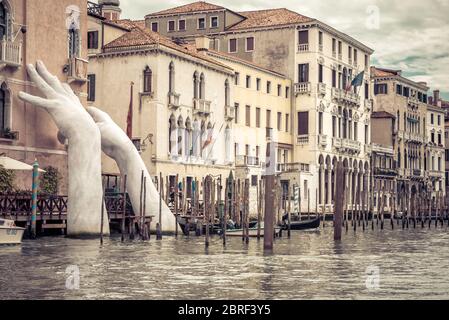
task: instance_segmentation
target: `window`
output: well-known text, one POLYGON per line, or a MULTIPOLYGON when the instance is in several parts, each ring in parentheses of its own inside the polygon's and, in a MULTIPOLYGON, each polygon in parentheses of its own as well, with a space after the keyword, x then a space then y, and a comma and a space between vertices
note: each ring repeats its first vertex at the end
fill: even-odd
POLYGON ((332 137, 336 137, 336 116, 332 116, 332 137))
POLYGON ((181 31, 185 31, 186 29, 186 21, 184 20, 179 20, 178 23, 178 30, 181 31))
POLYGON ((229 46, 228 51, 231 53, 236 53, 237 51, 237 39, 230 39, 229 42, 229 46))
MULTIPOLYGON (((7 91, 2 88, 4 87, 0 87, 0 133, 4 133, 5 129, 9 127, 7 119, 8 118, 7 113, 7 91)), ((1 2, 0 5, 1 7, 1 2)))
POLYGON ((154 32, 158 32, 158 22, 152 22, 151 25, 151 30, 154 32))
POLYGON ((353 138, 356 142, 358 139, 358 123, 356 122, 354 122, 354 136, 353 138))
POLYGON ((337 74, 336 70, 332 70, 332 87, 335 88, 337 87, 337 74))
POLYGON ((175 30, 175 21, 173 20, 169 20, 171 21, 168 21, 167 31, 170 32, 174 32, 175 30))
POLYGON ((234 105, 235 109, 235 116, 234 120, 237 125, 239 122, 239 103, 235 103, 234 105))
POLYGON ((388 94, 388 88, 387 84, 375 84, 374 87, 375 95, 382 94, 388 94))
POLYGON ((290 94, 289 91, 290 91, 290 87, 288 86, 286 86, 285 91, 285 98, 287 98, 288 99, 290 94))
POLYGON ((282 94, 282 86, 279 84, 277 87, 277 92, 278 90, 277 95, 280 97, 282 94))
POLYGON ((281 131, 282 121, 282 114, 283 113, 279 112, 277 114, 277 130, 280 131, 281 131))
POLYGON ((210 18, 210 27, 213 28, 218 28, 219 24, 219 21, 217 16, 214 16, 210 18))
POLYGON ((70 58, 79 57, 80 55, 80 36, 79 31, 76 26, 73 25, 69 30, 69 56, 70 58))
POLYGON ((308 30, 301 30, 303 31, 299 31, 298 36, 299 36, 299 40, 298 41, 299 45, 304 45, 309 43, 309 41, 308 37, 309 33, 308 30))
POLYGON ((89 31, 88 34, 88 49, 98 49, 98 40, 99 32, 97 31, 89 31))
POLYGON ((143 81, 144 85, 143 90, 144 93, 148 93, 152 92, 152 73, 151 69, 147 66, 144 71, 143 74, 143 81))
POLYGON ((267 81, 267 89, 266 87, 267 91, 266 89, 267 94, 270 94, 271 92, 271 82, 269 81, 267 81))
POLYGON ((251 186, 256 187, 257 187, 258 183, 258 176, 256 175, 252 175, 251 178, 251 186))
POLYGON ((356 49, 354 49, 354 63, 357 64, 358 60, 358 50, 356 49))
POLYGON ((369 86, 368 82, 365 82, 364 86, 365 98, 367 101, 369 98, 369 86))
POLYGON ((308 124, 308 113, 307 111, 305 112, 298 112, 298 135, 308 135, 309 131, 308 124))
POLYGON ((431 114, 430 123, 433 124, 434 124, 434 114, 433 113, 431 114))
POLYGON ((319 83, 323 83, 323 65, 321 64, 319 64, 318 69, 318 79, 319 83))
POLYGON ((249 52, 254 50, 254 37, 250 37, 246 38, 246 51, 249 52))
POLYGON ((336 44, 336 40, 334 37, 332 40, 332 50, 333 54, 336 54, 337 50, 336 44))
POLYGON ((369 126, 367 125, 365 125, 365 144, 368 144, 369 142, 369 126))
POLYGON ((435 141, 435 135, 432 131, 431 136, 431 142, 434 143, 435 141))
POLYGON ((285 132, 289 132, 290 123, 289 118, 289 114, 286 114, 285 117, 285 132))
POLYGON ((261 80, 262 79, 258 78, 256 80, 256 87, 257 91, 260 91, 261 87, 261 80))
POLYGON ((437 123, 439 127, 441 124, 441 117, 439 114, 437 117, 437 123))
POLYGON ((0 2, 0 39, 3 39, 4 36, 8 36, 8 13, 3 3, 0 2))
POLYGON ((247 75, 246 78, 246 88, 251 88, 251 76, 247 75))
POLYGON ((309 64, 299 64, 298 67, 298 82, 300 83, 309 82, 309 64))
POLYGON ((235 85, 239 85, 240 83, 240 74, 241 73, 237 72, 235 74, 235 85))
POLYGON ((199 98, 201 99, 205 99, 205 77, 203 73, 202 72, 200 76, 199 91, 199 98))
POLYGON ((88 92, 88 96, 87 101, 93 102, 94 100, 95 102, 95 96, 96 80, 96 76, 93 74, 91 74, 87 76, 88 82, 87 88, 88 92))
POLYGON ((348 46, 348 57, 350 61, 352 58, 352 47, 350 46, 348 46))
POLYGON ((396 92, 397 94, 402 96, 402 85, 398 84, 396 86, 396 92))
POLYGON ((205 29, 205 18, 198 18, 198 24, 197 28, 201 30, 204 29, 205 29))
POLYGON ((251 126, 251 107, 247 105, 246 108, 246 119, 245 117, 246 126, 251 126))
POLYGON ((441 146, 442 144, 442 137, 440 133, 438 135, 438 145, 441 146))
POLYGON ((169 67, 169 93, 174 93, 175 91, 175 74, 174 63, 172 62, 170 62, 169 67))
POLYGON ((227 79, 225 82, 225 104, 226 106, 230 106, 230 91, 229 82, 227 79))
POLYGON ((319 42, 319 50, 322 51, 323 49, 323 34, 320 30, 319 33, 319 37, 318 35, 319 40, 318 38, 319 42))
POLYGON ((369 56, 367 55, 365 55, 365 68, 368 68, 369 64, 369 56))
POLYGON ((259 128, 260 128, 260 124, 261 112, 260 108, 256 108, 256 127, 259 128))
POLYGON ((271 128, 271 110, 266 110, 266 126, 267 128, 271 128))
POLYGON ((318 134, 323 134, 323 114, 324 113, 320 112, 318 114, 318 134))

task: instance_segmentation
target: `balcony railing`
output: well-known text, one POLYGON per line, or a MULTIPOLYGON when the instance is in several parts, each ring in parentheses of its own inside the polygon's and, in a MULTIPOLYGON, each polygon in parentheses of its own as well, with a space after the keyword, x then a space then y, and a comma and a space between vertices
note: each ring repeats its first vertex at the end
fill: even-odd
POLYGON ((300 145, 304 145, 309 143, 309 135, 298 135, 297 138, 297 144, 300 145))
POLYGON ((278 163, 277 162, 276 167, 277 172, 310 172, 310 168, 309 164, 301 163, 278 163))
POLYGON ((328 136, 326 135, 318 135, 317 138, 318 141, 317 142, 320 147, 325 148, 326 148, 326 147, 328 143, 328 136))
POLYGON ((0 133, 0 139, 11 140, 19 140, 19 132, 17 131, 11 131, 8 129, 4 130, 1 130, 0 133))
POLYGON ((169 108, 176 109, 180 107, 180 94, 171 92, 169 93, 168 94, 168 102, 169 108))
POLYGON ((332 88, 332 98, 342 103, 358 106, 360 105, 360 96, 352 92, 337 88, 332 88))
POLYGON ((238 155, 240 156, 236 156, 235 161, 235 165, 238 166, 260 166, 259 158, 258 157, 242 155, 238 155))
POLYGON ((69 68, 68 73, 69 83, 72 82, 87 82, 87 71, 88 61, 80 58, 74 57, 69 60, 69 68))
POLYGON ((16 67, 20 66, 22 61, 22 55, 21 57, 22 48, 22 44, 21 42, 15 43, 11 41, 4 38, 4 39, 0 40, 0 65, 2 64, 6 64, 7 66, 16 67))
POLYGON ((236 110, 234 106, 225 106, 225 116, 227 120, 233 120, 235 118, 235 114, 236 110))
POLYGON ((310 94, 311 90, 311 83, 309 82, 302 82, 300 83, 295 83, 294 87, 296 96, 302 94, 310 94))
POLYGON ((269 139, 273 139, 273 128, 267 127, 266 128, 266 138, 269 139))
POLYGON ((88 14, 96 16, 102 17, 102 6, 97 4, 90 1, 88 1, 87 4, 87 10, 88 14))
POLYGON ((298 52, 308 52, 309 50, 309 44, 299 44, 298 47, 298 52))
POLYGON ((193 102, 194 109, 195 113, 205 115, 209 115, 211 111, 210 112, 211 102, 203 99, 194 99, 193 102))
POLYGON ((412 176, 417 177, 421 177, 422 175, 422 171, 419 169, 414 169, 411 171, 412 175, 412 176))
POLYGON ((333 138, 333 146, 338 150, 342 152, 356 153, 360 153, 361 151, 361 142, 353 140, 347 139, 337 138, 333 138))
POLYGON ((324 83, 318 83, 317 87, 317 91, 319 95, 325 96, 326 94, 326 84, 324 83))
POLYGON ((374 168, 374 175, 381 176, 395 176, 398 174, 397 170, 390 168, 374 168))

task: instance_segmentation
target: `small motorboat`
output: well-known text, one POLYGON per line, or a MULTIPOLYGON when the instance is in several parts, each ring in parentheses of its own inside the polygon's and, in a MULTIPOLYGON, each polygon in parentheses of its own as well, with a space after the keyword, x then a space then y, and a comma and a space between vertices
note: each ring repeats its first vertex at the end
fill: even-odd
MULTIPOLYGON (((235 237, 242 237, 243 235, 243 229, 239 228, 240 229, 227 229, 226 232, 226 236, 235 237)), ((258 231, 258 227, 257 222, 253 223, 250 223, 248 230, 249 237, 257 237, 258 231)), ((279 236, 281 231, 281 227, 277 226, 274 227, 275 235, 277 237, 279 236)), ((260 236, 263 237, 264 235, 264 224, 265 223, 261 222, 260 232, 260 236)))
MULTIPOLYGON (((320 227, 321 220, 319 216, 314 219, 305 220, 291 221, 290 224, 290 230, 303 230, 316 229, 320 227)), ((282 227, 283 230, 288 230, 288 220, 284 219, 282 227)))
POLYGON ((0 245, 11 244, 21 244, 23 236, 25 229, 20 227, 16 226, 13 220, 9 220, 3 219, 0 218, 0 245))

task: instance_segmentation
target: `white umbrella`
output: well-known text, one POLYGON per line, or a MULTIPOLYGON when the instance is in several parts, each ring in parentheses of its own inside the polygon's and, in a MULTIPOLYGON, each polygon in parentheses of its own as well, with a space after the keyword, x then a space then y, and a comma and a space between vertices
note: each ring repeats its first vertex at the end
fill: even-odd
MULTIPOLYGON (((18 171, 31 171, 33 170, 33 166, 17 160, 4 156, 0 156, 0 166, 4 167, 4 169, 18 171)), ((39 169, 38 168, 39 172, 45 172, 45 170, 39 169)))

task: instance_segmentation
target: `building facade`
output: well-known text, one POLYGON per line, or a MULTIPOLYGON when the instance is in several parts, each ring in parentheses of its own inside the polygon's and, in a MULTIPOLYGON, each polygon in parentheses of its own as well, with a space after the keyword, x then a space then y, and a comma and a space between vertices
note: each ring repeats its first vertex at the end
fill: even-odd
MULTIPOLYGON (((230 85, 233 81, 234 71, 227 66, 214 60, 192 46, 178 45, 171 40, 149 30, 145 30, 129 21, 118 22, 130 30, 104 46, 101 52, 89 56, 89 76, 96 84, 90 91, 89 104, 96 105, 109 114, 116 123, 126 131, 129 108, 133 108, 132 127, 132 137, 151 175, 156 178, 161 174, 169 179, 170 184, 174 187, 176 174, 181 182, 184 178, 186 182, 187 199, 191 196, 192 186, 195 179, 199 181, 208 175, 227 177, 233 169, 233 120, 229 115, 227 106, 233 105, 233 89, 230 85)), ((118 175, 119 171, 112 159, 103 157, 103 170, 105 174, 118 175)))
POLYGON ((354 39, 315 19, 304 16, 286 9, 276 9, 241 12, 235 12, 226 8, 203 2, 195 2, 186 5, 150 14, 145 17, 147 27, 164 34, 190 41, 198 34, 207 35, 210 39, 210 48, 257 64, 285 75, 295 83, 292 89, 291 133, 294 137, 292 163, 307 163, 312 174, 310 178, 301 182, 301 192, 303 201, 311 196, 311 208, 319 207, 321 211, 332 212, 332 208, 335 165, 338 160, 344 161, 348 171, 348 198, 351 202, 357 188, 369 174, 369 147, 370 117, 372 106, 372 96, 370 90, 370 56, 373 50, 354 39), (364 71, 362 85, 355 88, 350 85, 355 76, 364 71))
MULTIPOLYGON (((62 81, 69 83, 82 102, 86 102, 87 43, 84 36, 87 31, 87 15, 86 1, 78 0, 64 0, 58 1, 44 0, 36 1, 2 0, 0 6, 0 153, 20 161, 32 164, 36 158, 43 168, 50 166, 57 168, 62 178, 59 187, 59 193, 67 193, 67 154, 65 145, 60 143, 57 138, 58 129, 47 112, 36 107, 27 104, 18 99, 18 93, 22 91, 37 95, 38 91, 27 75, 26 65, 40 60, 44 62, 50 72, 55 75, 62 81), (43 7, 52 8, 42 14, 43 7)), ((17 173, 16 186, 19 190, 31 190, 31 173, 17 173)))

